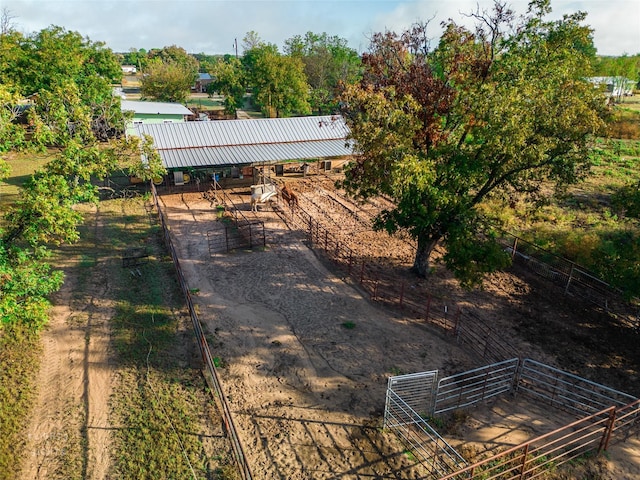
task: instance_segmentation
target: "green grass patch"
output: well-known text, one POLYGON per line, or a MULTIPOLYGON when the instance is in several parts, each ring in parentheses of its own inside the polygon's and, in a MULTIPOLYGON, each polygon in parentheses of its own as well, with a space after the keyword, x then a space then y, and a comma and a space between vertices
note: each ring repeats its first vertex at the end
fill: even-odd
POLYGON ((114 200, 100 204, 104 214, 107 207, 113 212, 103 236, 111 239, 111 248, 118 253, 132 247, 143 247, 150 253, 149 262, 132 268, 123 268, 118 257, 114 259, 110 273, 117 288, 113 295, 116 300, 115 316, 112 321, 113 346, 120 366, 119 383, 113 396, 113 411, 114 423, 121 426, 114 434, 115 475, 121 479, 191 478, 211 478, 211 471, 229 469, 231 456, 226 446, 213 447, 204 441, 202 434, 207 427, 203 423, 202 412, 207 410, 212 400, 198 365, 190 368, 185 359, 185 354, 195 348, 192 339, 181 334, 187 319, 181 316, 186 310, 170 257, 164 251, 160 232, 149 220, 140 200, 114 200))
POLYGON ((2 158, 6 161, 10 169, 10 176, 4 180, 0 180, 0 213, 6 211, 9 205, 15 202, 18 198, 20 188, 23 184, 36 170, 44 165, 50 160, 53 153, 14 152, 4 153, 2 158))
POLYGON ((25 448, 26 440, 23 433, 25 425, 28 421, 34 398, 34 391, 36 387, 34 383, 39 363, 39 356, 41 352, 38 336, 32 332, 14 325, 4 327, 0 332, 0 400, 0 456, 0 478, 12 479, 19 478, 19 471, 20 463, 15 460, 21 458, 20 453, 25 448))
POLYGON ((544 249, 575 262, 591 271, 604 281, 625 291, 629 297, 640 295, 640 173, 640 140, 598 140, 591 154, 592 166, 591 175, 561 194, 550 193, 543 203, 533 203, 521 199, 513 205, 497 200, 492 200, 483 206, 490 215, 503 225, 506 230, 516 234, 544 249))

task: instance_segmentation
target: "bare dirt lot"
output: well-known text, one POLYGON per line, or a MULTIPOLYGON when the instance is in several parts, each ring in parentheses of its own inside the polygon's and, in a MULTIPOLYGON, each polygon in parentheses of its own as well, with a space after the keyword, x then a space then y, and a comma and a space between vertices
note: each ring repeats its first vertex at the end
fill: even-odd
MULTIPOLYGON (((381 429, 388 376, 438 369, 442 375, 454 374, 486 363, 413 315, 371 301, 355 282, 350 282, 306 246, 303 232, 292 229, 269 206, 250 213, 248 189, 227 192, 246 217, 263 221, 267 247, 229 253, 209 250, 213 239, 225 232, 214 205, 197 192, 161 196, 185 275, 207 335, 253 476, 257 479, 404 479, 425 477, 425 471, 390 432, 381 429)), ((426 289, 472 318, 490 322, 518 352, 636 396, 640 395, 638 335, 602 313, 585 307, 531 274, 516 270, 493 275, 482 291, 462 292, 441 265, 429 280, 417 280, 406 273, 412 250, 407 241, 372 232, 367 222, 376 206, 359 209, 357 218, 339 205, 349 202, 334 189, 332 179, 313 177, 290 179, 305 212, 318 218, 360 256, 374 262, 416 291, 426 289)), ((88 279, 68 276, 63 290, 58 294, 50 328, 43 334, 44 354, 36 412, 27 435, 28 448, 24 478, 43 479, 60 470, 59 459, 69 454, 56 449, 62 436, 65 448, 78 448, 87 457, 84 478, 110 479, 108 399, 115 376, 108 352, 110 304, 103 302, 104 292, 110 288, 108 278, 98 270, 88 279), (95 293, 80 304, 74 296, 74 286, 81 282, 95 293), (83 445, 79 428, 68 428, 75 423, 88 430, 87 443, 83 445), (90 334, 73 325, 89 324, 90 334)), ((556 428, 571 418, 505 399, 471 410, 449 439, 458 447, 482 455, 556 428)), ((640 479, 640 443, 637 438, 613 446, 590 471, 563 478, 640 479)), ((101 238, 99 222, 95 227, 96 242, 101 238)))
MULTIPOLYGON (((223 234, 213 205, 198 192, 161 196, 189 287, 195 291, 200 318, 210 332, 212 350, 219 361, 223 385, 238 425, 249 463, 256 478, 307 479, 340 478, 416 478, 425 472, 388 432, 380 430, 387 378, 392 375, 438 369, 443 375, 462 372, 482 362, 416 318, 372 303, 357 287, 343 281, 304 245, 302 232, 292 230, 266 205, 257 213, 250 213, 248 191, 228 192, 234 203, 247 216, 264 222, 267 246, 252 251, 210 252, 211 239, 223 234)), ((521 353, 637 395, 637 356, 621 331, 618 339, 607 320, 551 289, 534 276, 506 272, 493 276, 482 291, 463 292, 440 267, 429 281, 431 290, 447 296, 479 318, 492 320, 499 331, 521 353), (595 329, 608 332, 606 337, 593 337, 595 329)), ((407 242, 372 232, 363 218, 355 221, 335 207, 336 193, 327 181, 311 178, 291 180, 300 200, 300 207, 311 214, 330 216, 334 234, 349 238, 363 256, 383 259, 381 268, 398 271, 398 278, 406 277, 407 242), (334 209, 324 205, 328 189, 334 209)), ((485 451, 496 444, 485 439, 500 438, 499 444, 517 444, 523 440, 522 432, 506 435, 505 430, 518 431, 517 423, 509 419, 502 423, 484 419, 489 432, 469 439, 481 445, 475 451, 485 451)), ((599 478, 638 478, 640 467, 637 456, 612 452, 611 460, 600 464, 599 478)), ((554 429, 563 421, 551 420, 540 430, 554 429)), ((513 407, 516 417, 529 407, 513 407)), ((422 288, 424 283, 416 280, 413 287, 422 288)))

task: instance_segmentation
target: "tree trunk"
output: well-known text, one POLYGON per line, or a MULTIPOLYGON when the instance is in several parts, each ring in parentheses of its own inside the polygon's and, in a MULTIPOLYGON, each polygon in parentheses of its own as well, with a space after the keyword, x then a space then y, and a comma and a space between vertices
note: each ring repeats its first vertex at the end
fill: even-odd
POLYGON ((412 270, 419 276, 425 278, 430 274, 430 257, 439 240, 438 237, 427 236, 423 237, 419 236, 417 240, 417 246, 416 253, 412 270))

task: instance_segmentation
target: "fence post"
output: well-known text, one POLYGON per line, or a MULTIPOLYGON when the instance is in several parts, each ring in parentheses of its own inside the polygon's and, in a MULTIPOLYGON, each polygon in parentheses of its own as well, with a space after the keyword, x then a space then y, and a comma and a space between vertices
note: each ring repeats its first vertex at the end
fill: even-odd
POLYGON ((399 300, 399 304, 400 308, 403 308, 403 298, 404 294, 405 282, 403 281, 402 280, 401 287, 399 300))
POLYGON ((360 277, 360 284, 364 283, 363 282, 364 276, 365 265, 365 261, 363 260, 361 268, 360 277))
POLYGON ((574 263, 571 263, 571 267, 569 275, 567 281, 565 289, 565 296, 568 292, 568 291, 572 277, 574 271, 575 265, 574 263))
POLYGON ((517 245, 518 241, 518 237, 516 236, 514 239, 514 243, 512 249, 512 263, 514 259, 515 258, 517 245))
POLYGON ((527 443, 524 448, 522 466, 520 473, 520 478, 521 480, 525 478, 524 476, 526 469, 527 457, 530 444, 528 443, 527 443))
POLYGON ((611 407, 612 409, 610 413, 609 418, 598 449, 598 455, 602 450, 606 451, 607 450, 612 431, 615 423, 616 415, 617 410, 616 407, 611 407))

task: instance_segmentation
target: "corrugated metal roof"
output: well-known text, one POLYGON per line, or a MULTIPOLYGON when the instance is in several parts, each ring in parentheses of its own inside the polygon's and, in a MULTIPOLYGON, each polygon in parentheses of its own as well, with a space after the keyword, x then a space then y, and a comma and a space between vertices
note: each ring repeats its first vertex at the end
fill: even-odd
POLYGON ((159 114, 182 115, 192 115, 193 113, 183 105, 178 103, 154 102, 125 100, 121 100, 121 111, 132 111, 138 114, 159 114))
POLYGON ((301 117, 266 119, 240 120, 226 120, 203 122, 192 122, 161 124, 146 124, 136 125, 140 134, 147 134, 153 137, 155 146, 160 150, 164 149, 225 146, 282 143, 343 139, 348 135, 348 130, 342 118, 334 116, 316 116, 312 117, 301 117))
POLYGON ((288 160, 300 160, 316 158, 326 158, 347 156, 352 154, 352 149, 345 146, 345 140, 328 140, 320 141, 274 144, 225 146, 219 147, 208 147, 181 149, 166 149, 158 151, 166 168, 180 168, 213 166, 234 165, 264 162, 269 163, 288 160))
POLYGON ((236 120, 158 124, 141 124, 136 126, 138 135, 146 134, 151 136, 167 168, 177 168, 244 164, 256 162, 272 162, 290 160, 347 156, 353 154, 351 146, 346 141, 348 130, 342 118, 334 116, 315 116, 272 119, 236 120))

